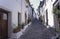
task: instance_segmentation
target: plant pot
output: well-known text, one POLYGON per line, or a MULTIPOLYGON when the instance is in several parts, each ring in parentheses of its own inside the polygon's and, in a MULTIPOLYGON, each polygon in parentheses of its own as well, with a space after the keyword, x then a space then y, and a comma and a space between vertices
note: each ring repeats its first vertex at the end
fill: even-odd
POLYGON ((22 27, 17 26, 19 27, 17 27, 14 29, 12 35, 11 33, 11 38, 13 39, 17 39, 22 35, 21 28, 22 27))
POLYGON ((16 33, 12 33, 11 35, 11 39, 16 39, 20 38, 20 37, 22 34, 22 32, 20 31, 16 33))
POLYGON ((16 33, 20 31, 21 29, 22 28, 18 27, 14 29, 13 32, 14 33, 16 33))

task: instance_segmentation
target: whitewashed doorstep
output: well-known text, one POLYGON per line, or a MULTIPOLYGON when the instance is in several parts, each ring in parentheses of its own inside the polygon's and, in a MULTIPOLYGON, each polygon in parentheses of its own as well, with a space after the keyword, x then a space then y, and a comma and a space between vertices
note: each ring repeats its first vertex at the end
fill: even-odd
POLYGON ((25 32, 26 28, 28 28, 28 25, 32 24, 31 23, 31 22, 25 26, 24 25, 24 29, 22 29, 22 32, 25 32))
POLYGON ((28 25, 32 24, 31 23, 31 22, 25 26, 24 25, 24 29, 21 29, 21 31, 17 33, 13 33, 11 34, 11 38, 8 39, 17 39, 23 35, 23 31, 24 33, 27 27, 28 29, 28 25))

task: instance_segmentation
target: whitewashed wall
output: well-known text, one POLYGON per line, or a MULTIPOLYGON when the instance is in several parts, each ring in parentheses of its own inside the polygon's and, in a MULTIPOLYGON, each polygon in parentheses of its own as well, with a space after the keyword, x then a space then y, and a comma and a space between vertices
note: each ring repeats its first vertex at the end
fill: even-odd
POLYGON ((46 4, 44 4, 42 8, 40 8, 41 15, 43 16, 44 14, 45 20, 44 19, 46 25, 47 20, 46 17, 46 9, 48 13, 48 26, 55 28, 54 23, 54 19, 53 8, 53 3, 57 0, 46 0, 46 4))
POLYGON ((18 13, 17 15, 18 11, 18 8, 19 10, 18 5, 18 4, 16 0, 0 0, 0 8, 6 9, 10 11, 11 11, 11 26, 7 28, 9 28, 8 33, 9 37, 12 32, 12 29, 16 27, 18 24, 18 13), (15 24, 15 25, 14 26, 14 24, 15 24))
MULTIPOLYGON (((53 3, 55 0, 52 1, 50 0, 46 2, 45 12, 46 12, 46 8, 48 11, 48 25, 51 27, 55 28, 54 23, 54 19, 53 8, 53 3)), ((45 14, 45 18, 46 18, 46 14, 45 14)), ((46 21, 46 20, 45 19, 45 21, 46 21)))
POLYGON ((26 3, 25 2, 27 1, 23 0, 19 0, 20 8, 20 10, 19 10, 21 14, 21 24, 24 23, 25 23, 25 17, 26 7, 26 3))
POLYGON ((29 6, 29 14, 32 19, 32 8, 33 7, 29 6))
POLYGON ((27 13, 29 17, 32 17, 32 7, 27 3, 26 2, 26 6, 28 6, 26 9, 27 13))
MULTIPOLYGON (((22 8, 21 6, 21 0, 0 0, 0 8, 2 8, 11 12, 9 15, 11 17, 8 19, 11 19, 11 24, 9 24, 8 29, 8 34, 9 38, 12 32, 13 28, 16 28, 18 25, 18 12, 22 13, 21 14, 21 23, 24 23, 25 21, 25 13, 24 15, 25 11, 25 0, 22 0, 22 8), (22 12, 21 10, 22 9, 22 12)), ((10 22, 10 21, 9 20, 9 22, 10 22)))

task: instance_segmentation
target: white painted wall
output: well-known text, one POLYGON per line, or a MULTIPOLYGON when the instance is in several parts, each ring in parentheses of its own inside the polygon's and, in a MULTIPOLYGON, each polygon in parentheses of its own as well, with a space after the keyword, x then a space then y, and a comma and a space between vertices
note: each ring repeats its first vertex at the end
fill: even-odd
POLYGON ((14 27, 15 29, 18 25, 18 12, 22 13, 21 14, 21 23, 24 23, 25 21, 25 0, 22 0, 22 8, 21 6, 21 0, 0 0, 0 8, 2 8, 11 12, 10 14, 11 14, 9 19, 11 19, 11 24, 8 24, 12 26, 10 27, 9 25, 8 29, 9 27, 8 31, 8 35, 10 38, 10 36, 14 27), (21 10, 22 9, 22 12, 21 10))
POLYGON ((45 25, 47 21, 46 20, 46 9, 48 12, 48 25, 51 27, 55 28, 54 23, 54 19, 53 8, 53 2, 54 4, 55 0, 50 1, 52 0, 46 0, 46 5, 44 4, 42 8, 40 8, 41 15, 43 16, 44 14, 45 18, 45 25))
MULTIPOLYGON (((53 2, 50 1, 52 0, 50 0, 47 2, 46 3, 45 12, 47 8, 48 12, 48 25, 51 27, 55 28, 54 23, 54 19, 53 8, 53 4, 51 4, 56 0, 53 0, 53 2)), ((46 14, 45 17, 46 19, 46 14)), ((45 19, 45 21, 46 21, 46 20, 45 19)))
MULTIPOLYGON (((19 8, 18 4, 19 6, 18 1, 14 0, 0 0, 0 7, 1 5, 3 9, 3 7, 9 9, 7 10, 11 11, 12 15, 12 24, 16 24, 17 27, 18 21, 18 10, 20 7, 19 8)), ((13 28, 14 28, 14 27, 13 26, 13 28)))
POLYGON ((24 21, 25 17, 26 7, 26 3, 25 2, 27 1, 23 0, 19 0, 20 7, 21 19, 21 24, 26 22, 25 21, 25 19, 24 21))
POLYGON ((31 19, 32 17, 32 8, 33 7, 29 6, 29 13, 31 19))
POLYGON ((32 18, 32 7, 27 3, 26 2, 26 6, 28 6, 26 9, 27 13, 30 18, 32 18))
POLYGON ((27 19, 28 21, 28 17, 29 17, 31 13, 31 9, 28 3, 26 2, 25 1, 26 10, 25 11, 27 15, 27 19))

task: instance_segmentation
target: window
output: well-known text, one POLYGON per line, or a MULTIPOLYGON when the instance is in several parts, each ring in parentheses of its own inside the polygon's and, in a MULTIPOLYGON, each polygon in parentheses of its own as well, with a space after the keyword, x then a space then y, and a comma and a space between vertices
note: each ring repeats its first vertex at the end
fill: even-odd
POLYGON ((46 10, 46 25, 48 25, 48 10, 46 10))
POLYGON ((27 15, 25 11, 25 24, 27 24, 27 15))
POLYGON ((21 13, 18 12, 18 27, 21 23, 21 13))

